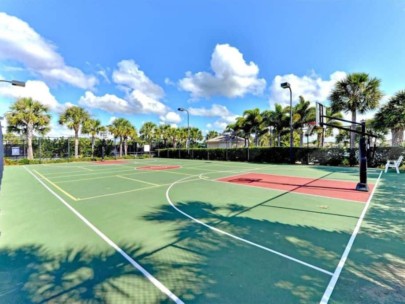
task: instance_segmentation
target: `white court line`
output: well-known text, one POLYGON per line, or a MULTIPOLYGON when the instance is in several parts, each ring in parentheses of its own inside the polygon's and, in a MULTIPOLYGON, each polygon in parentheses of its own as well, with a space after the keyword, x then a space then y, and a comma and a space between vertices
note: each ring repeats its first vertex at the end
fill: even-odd
POLYGON ((146 270, 110 239, 97 228, 88 220, 62 198, 51 189, 40 179, 28 169, 24 165, 24 169, 27 171, 39 182, 52 194, 57 198, 81 220, 90 228, 102 239, 119 253, 132 265, 137 269, 153 284, 162 292, 166 294, 169 298, 176 303, 183 304, 185 303, 181 300, 159 281, 146 270))
MULTIPOLYGON (((177 211, 187 217, 193 221, 206 227, 216 232, 230 237, 248 244, 259 248, 272 253, 280 256, 295 262, 313 269, 332 276, 332 273, 319 267, 310 264, 297 259, 277 251, 242 238, 222 230, 205 223, 195 218, 176 207, 171 200, 169 196, 170 189, 176 184, 186 179, 191 177, 186 177, 175 182, 171 184, 168 188, 166 192, 166 198, 170 205, 177 211)), ((201 177, 204 174, 200 174, 201 177)))
POLYGON ((341 272, 344 266, 352 246, 357 235, 359 231, 363 220, 370 204, 372 198, 376 190, 382 174, 382 171, 381 171, 374 188, 363 210, 355 228, 347 245, 344 252, 334 273, 326 289, 320 302, 322 304, 326 304, 329 300, 332 293, 339 278, 341 272))

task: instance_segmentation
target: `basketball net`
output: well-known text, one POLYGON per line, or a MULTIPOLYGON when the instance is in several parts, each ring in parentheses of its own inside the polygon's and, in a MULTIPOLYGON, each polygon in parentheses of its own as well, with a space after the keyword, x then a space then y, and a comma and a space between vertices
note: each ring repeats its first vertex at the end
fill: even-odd
POLYGON ((310 122, 308 122, 307 125, 307 129, 305 133, 306 136, 310 136, 312 134, 313 130, 316 126, 316 122, 314 121, 310 122))

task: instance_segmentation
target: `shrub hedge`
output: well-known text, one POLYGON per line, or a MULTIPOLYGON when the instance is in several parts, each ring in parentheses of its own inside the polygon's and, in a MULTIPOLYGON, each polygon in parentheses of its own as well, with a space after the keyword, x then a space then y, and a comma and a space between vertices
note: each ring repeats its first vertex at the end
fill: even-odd
MULTIPOLYGON (((200 148, 198 149, 190 149, 189 152, 185 149, 159 149, 156 153, 158 157, 167 158, 193 159, 210 160, 235 161, 244 161, 262 163, 290 163, 290 149, 287 147, 253 147, 251 148, 213 149, 200 148)), ((340 166, 357 165, 359 162, 359 154, 358 150, 350 151, 350 149, 340 148, 302 148, 294 147, 292 151, 295 163, 308 164, 316 164, 334 166, 340 166)), ((397 159, 401 154, 405 154, 405 148, 401 147, 378 147, 375 149, 370 149, 368 153, 368 167, 380 167, 385 165, 387 159, 397 159)))

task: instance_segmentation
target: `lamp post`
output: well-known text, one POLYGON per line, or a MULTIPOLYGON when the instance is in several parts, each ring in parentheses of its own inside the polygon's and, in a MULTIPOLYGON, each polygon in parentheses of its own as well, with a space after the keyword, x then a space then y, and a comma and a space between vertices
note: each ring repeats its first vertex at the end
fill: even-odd
POLYGON ((188 132, 186 146, 188 155, 189 153, 190 135, 189 118, 189 111, 187 109, 183 108, 178 108, 178 111, 185 112, 187 113, 187 128, 188 132))
POLYGON ((281 83, 281 85, 282 89, 286 89, 288 88, 290 92, 290 163, 294 163, 293 158, 293 153, 292 149, 293 143, 293 136, 292 111, 292 94, 291 85, 287 82, 281 83))
POLYGON ((9 83, 14 86, 26 87, 25 86, 25 82, 20 81, 16 80, 1 80, 0 78, 0 82, 4 82, 9 83))

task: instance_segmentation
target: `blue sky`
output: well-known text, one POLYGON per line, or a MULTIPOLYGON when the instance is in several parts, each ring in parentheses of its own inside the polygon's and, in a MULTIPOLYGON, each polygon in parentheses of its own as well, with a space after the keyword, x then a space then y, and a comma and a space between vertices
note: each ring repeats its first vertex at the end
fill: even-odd
POLYGON ((325 102, 334 83, 348 73, 365 72, 381 80, 386 99, 399 90, 405 89, 405 0, 287 0, 283 1, 199 0, 141 0, 137 1, 77 0, 62 1, 46 0, 0 0, 0 79, 17 79, 27 81, 27 88, 20 88, 0 84, 0 116, 17 97, 29 95, 48 105, 54 118, 52 136, 71 135, 69 131, 57 125, 57 117, 65 107, 74 104, 84 107, 96 118, 107 124, 115 117, 126 117, 138 128, 146 121, 184 126, 188 123, 186 115, 177 111, 178 106, 188 108, 190 112, 190 124, 206 132, 210 130, 222 131, 224 127, 247 109, 258 107, 262 110, 274 108, 274 103, 288 104, 289 94, 278 86, 282 81, 290 81, 293 92, 293 104, 301 94, 307 100, 325 102))

